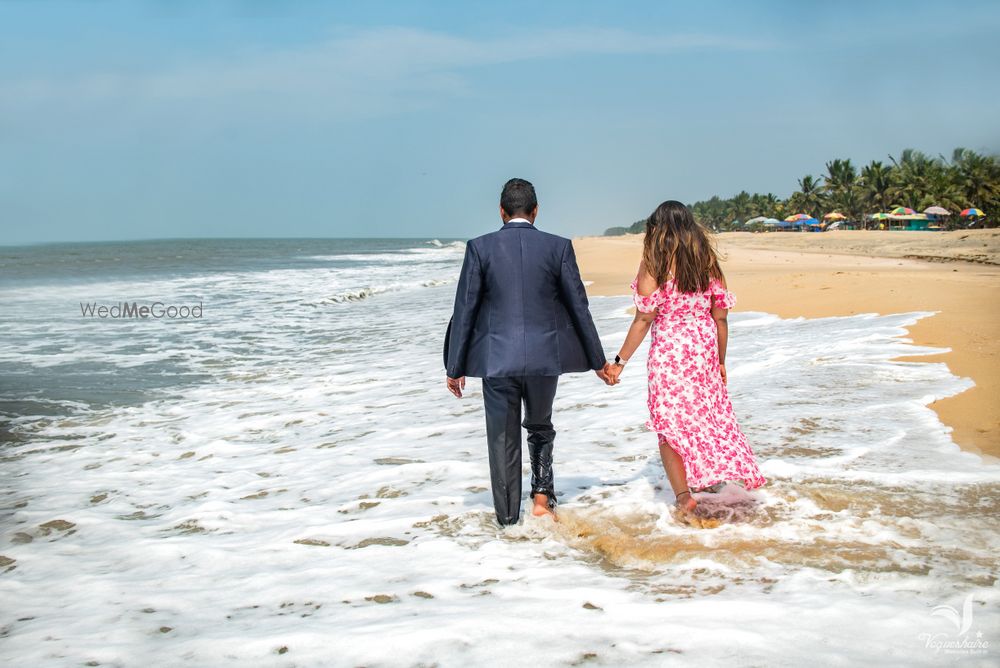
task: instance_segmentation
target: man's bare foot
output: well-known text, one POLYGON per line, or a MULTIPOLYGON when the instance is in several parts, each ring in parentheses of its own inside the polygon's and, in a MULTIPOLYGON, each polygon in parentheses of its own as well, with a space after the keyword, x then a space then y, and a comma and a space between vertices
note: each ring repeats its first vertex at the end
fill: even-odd
POLYGON ((534 506, 531 513, 535 516, 539 516, 550 515, 554 521, 558 521, 556 514, 548 507, 548 499, 547 495, 539 493, 534 494, 534 506))

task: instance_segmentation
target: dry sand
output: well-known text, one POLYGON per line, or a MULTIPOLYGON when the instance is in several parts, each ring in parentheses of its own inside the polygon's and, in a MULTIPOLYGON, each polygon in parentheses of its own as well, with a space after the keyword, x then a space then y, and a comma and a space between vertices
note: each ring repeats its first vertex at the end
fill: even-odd
MULTIPOLYGON (((945 232, 838 231, 822 233, 722 233, 716 237, 729 287, 737 295, 739 310, 764 311, 784 317, 824 317, 876 312, 882 314, 915 311, 937 311, 937 315, 924 318, 908 330, 915 344, 952 349, 939 356, 905 358, 914 361, 944 361, 955 375, 972 378, 976 386, 960 394, 931 404, 944 423, 952 427, 954 441, 965 450, 1000 457, 1000 264, 1000 229, 945 232)), ((583 277, 591 295, 627 295, 641 256, 642 234, 619 237, 583 237, 574 241, 583 277)))

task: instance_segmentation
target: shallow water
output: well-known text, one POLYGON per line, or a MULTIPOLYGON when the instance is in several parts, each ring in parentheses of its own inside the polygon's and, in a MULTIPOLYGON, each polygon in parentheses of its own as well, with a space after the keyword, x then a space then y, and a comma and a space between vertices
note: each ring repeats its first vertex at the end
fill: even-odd
MULTIPOLYGON (((298 241, 262 263, 260 249, 212 254, 229 260, 204 269, 204 255, 141 270, 46 273, 44 258, 0 286, 0 395, 7 418, 0 444, 3 463, 0 657, 8 665, 174 665, 505 665, 528 658, 558 665, 676 664, 819 665, 995 665, 997 648, 943 648, 950 640, 1000 642, 997 573, 1000 467, 958 449, 927 403, 969 387, 942 364, 891 361, 901 355, 938 352, 906 343, 904 328, 927 313, 787 320, 735 310, 730 316, 730 393, 769 485, 748 493, 733 486, 700 498, 719 526, 699 529, 675 515, 653 435, 645 431, 645 378, 639 361, 610 389, 589 373, 563 376, 556 401, 556 475, 560 522, 531 518, 502 531, 493 517, 479 380, 469 379, 466 399, 454 400, 444 388, 440 348, 462 256, 461 244, 402 243, 371 249, 324 247, 298 241), (80 317, 79 300, 203 300, 206 316, 198 322, 96 321, 80 317), (959 620, 970 594, 972 622, 963 634, 940 604, 954 607, 959 620)), ((607 351, 615 351, 630 323, 627 298, 593 298, 592 307, 607 351)))

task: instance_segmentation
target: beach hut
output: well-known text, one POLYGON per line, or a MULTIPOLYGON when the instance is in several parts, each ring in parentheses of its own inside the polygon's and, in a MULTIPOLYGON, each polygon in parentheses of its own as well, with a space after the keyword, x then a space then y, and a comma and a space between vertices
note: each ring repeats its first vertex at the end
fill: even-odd
POLYGON ((929 223, 926 229, 931 230, 940 230, 944 229, 943 223, 952 213, 948 210, 939 206, 931 206, 924 210, 924 214, 928 215, 929 223))
POLYGON ((890 214, 883 212, 879 212, 872 214, 868 215, 867 218, 872 221, 878 229, 883 229, 889 219, 890 214))
POLYGON ((927 230, 930 224, 930 220, 927 214, 917 213, 909 215, 901 216, 900 219, 904 221, 905 225, 904 229, 913 231, 920 230, 927 230))

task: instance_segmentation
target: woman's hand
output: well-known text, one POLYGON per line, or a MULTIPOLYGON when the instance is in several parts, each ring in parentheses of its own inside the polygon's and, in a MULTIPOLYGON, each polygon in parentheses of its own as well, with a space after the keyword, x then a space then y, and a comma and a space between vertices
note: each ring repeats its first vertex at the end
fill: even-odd
POLYGON ((726 367, 724 363, 720 363, 719 367, 721 376, 723 381, 724 385, 727 385, 727 374, 726 367))
POLYGON ((606 370, 606 374, 608 378, 608 385, 614 385, 620 383, 619 377, 623 370, 624 366, 613 363, 608 363, 606 370))

